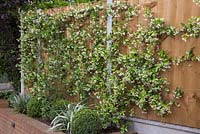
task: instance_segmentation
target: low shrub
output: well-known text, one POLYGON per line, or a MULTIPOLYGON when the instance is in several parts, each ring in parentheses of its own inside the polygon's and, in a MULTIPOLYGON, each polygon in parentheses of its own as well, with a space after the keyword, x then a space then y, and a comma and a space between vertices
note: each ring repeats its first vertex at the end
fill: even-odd
POLYGON ((37 98, 38 97, 32 97, 28 103, 27 106, 27 115, 31 117, 41 117, 42 109, 42 100, 37 98))
POLYGON ((8 98, 9 104, 9 106, 14 108, 14 110, 20 113, 26 113, 27 111, 27 105, 30 99, 31 98, 27 95, 20 95, 14 94, 16 95, 10 95, 9 100, 8 98))
POLYGON ((47 101, 46 102, 44 101, 41 110, 42 108, 42 118, 46 120, 52 121, 56 116, 57 115, 66 109, 66 108, 69 103, 69 101, 64 99, 59 99, 61 100, 56 100, 56 101, 51 103, 47 101))
POLYGON ((62 100, 58 100, 52 103, 50 113, 50 120, 54 119, 56 116, 57 115, 67 108, 67 106, 69 103, 69 101, 68 100, 60 99, 62 100))
POLYGON ((75 114, 72 122, 72 129, 71 127, 72 134, 100 134, 102 127, 100 118, 96 111, 88 109, 85 109, 75 114))
POLYGON ((62 110, 66 108, 66 107, 70 102, 69 101, 64 99, 59 99, 61 100, 55 100, 57 101, 53 102, 51 108, 55 110, 62 110))
POLYGON ((9 96, 13 94, 13 91, 0 91, 0 99, 9 99, 9 96))
POLYGON ((42 119, 47 120, 45 121, 50 121, 51 114, 50 116, 51 108, 51 104, 48 100, 44 99, 45 100, 41 100, 41 115, 42 119))

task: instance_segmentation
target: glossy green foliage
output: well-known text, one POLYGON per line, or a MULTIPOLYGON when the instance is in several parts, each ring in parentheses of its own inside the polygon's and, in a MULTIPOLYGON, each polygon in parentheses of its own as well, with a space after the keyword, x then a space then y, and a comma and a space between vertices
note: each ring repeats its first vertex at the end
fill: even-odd
POLYGON ((198 5, 200 5, 200 0, 192 0, 198 5))
POLYGON ((9 99, 9 98, 13 93, 13 91, 1 91, 0 94, 0 99, 9 99))
MULTIPOLYGON (((168 81, 159 74, 170 68, 173 63, 173 58, 168 55, 166 51, 162 50, 160 46, 163 40, 170 36, 174 37, 178 34, 182 34, 187 33, 187 30, 177 30, 175 27, 166 25, 164 19, 154 17, 153 13, 149 9, 145 10, 145 16, 148 22, 148 26, 138 25, 136 32, 129 28, 129 22, 133 20, 139 13, 139 9, 137 5, 132 6, 126 3, 117 3, 110 7, 105 8, 103 5, 89 5, 82 9, 74 9, 68 12, 65 12, 54 15, 49 15, 41 10, 33 11, 26 13, 21 12, 21 27, 22 35, 20 39, 21 62, 20 65, 25 74, 25 81, 33 90, 32 94, 46 94, 51 95, 50 93, 55 92, 59 89, 63 89, 65 93, 71 96, 78 96, 80 101, 91 96, 99 102, 96 106, 100 115, 103 120, 103 127, 111 126, 115 125, 120 126, 120 118, 133 113, 126 110, 135 111, 130 109, 130 105, 134 104, 140 108, 143 112, 147 112, 151 108, 159 115, 171 114, 171 107, 175 100, 180 97, 175 97, 171 100, 165 99, 163 95, 169 95, 168 81), (113 27, 111 35, 107 37, 106 28, 106 19, 108 14, 113 15, 113 27), (112 75, 108 75, 107 64, 109 58, 112 64, 112 75), (121 47, 126 47, 130 52, 124 55, 120 50, 121 47), (108 40, 112 41, 111 47, 107 50, 106 45, 108 40), (38 52, 44 54, 38 55, 38 52), (45 58, 45 53, 48 58, 45 58)), ((198 19, 194 19, 190 22, 192 29, 190 34, 195 34, 198 38, 196 28, 198 19)), ((176 90, 179 96, 181 91, 176 90)), ((187 29, 187 23, 183 29, 187 29)))
POLYGON ((59 7, 72 5, 73 4, 82 3, 95 2, 99 0, 32 0, 29 5, 29 9, 34 8, 46 9, 59 7))
POLYGON ((200 17, 192 17, 186 24, 182 24, 182 28, 183 26, 182 31, 185 33, 182 35, 182 39, 185 41, 191 37, 195 38, 199 38, 200 32, 200 17))
POLYGON ((75 114, 72 122, 72 126, 71 130, 72 128, 71 134, 100 134, 102 127, 100 118, 96 111, 88 109, 84 109, 86 110, 81 110, 81 111, 75 114))
POLYGON ((50 120, 52 121, 56 116, 57 115, 67 108, 67 106, 69 103, 69 101, 62 99, 60 100, 58 100, 54 102, 52 102, 49 112, 49 116, 48 114, 50 120))
POLYGON ((42 105, 43 107, 42 102, 42 100, 41 100, 36 97, 32 97, 28 103, 27 106, 27 115, 31 117, 41 117, 42 109, 42 105))

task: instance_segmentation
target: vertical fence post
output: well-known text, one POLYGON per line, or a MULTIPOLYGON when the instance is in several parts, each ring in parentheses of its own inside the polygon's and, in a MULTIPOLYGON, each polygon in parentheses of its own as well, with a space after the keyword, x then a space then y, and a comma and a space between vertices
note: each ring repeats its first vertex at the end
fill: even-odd
POLYGON ((25 94, 24 85, 24 73, 22 67, 21 69, 21 81, 20 79, 21 83, 21 95, 24 95, 25 94))
MULTIPOLYGON (((20 81, 20 94, 23 95, 25 94, 24 79, 24 74, 23 67, 21 67, 20 76, 21 74, 20 78, 21 76, 20 81)), ((21 21, 22 17, 21 13, 20 16, 20 26, 22 26, 23 25, 21 21)), ((21 38, 23 35, 23 30, 20 30, 21 33, 20 34, 21 38)), ((22 56, 21 59, 22 60, 22 56)), ((20 11, 20 10, 19 9, 19 11, 20 11)), ((21 62, 22 62, 23 61, 21 61, 21 62)))
MULTIPOLYGON (((41 58, 41 46, 40 35, 38 35, 37 42, 37 72, 40 73, 40 71, 41 71, 39 66, 42 61, 41 58)), ((21 81, 20 79, 21 83, 21 95, 24 95, 25 93, 24 78, 24 72, 21 66, 21 81)), ((21 30, 21 32, 21 37, 23 34, 21 30)), ((40 25, 39 23, 38 25, 40 25)))
POLYGON ((41 60, 41 44, 40 37, 38 34, 37 43, 37 72, 40 73, 41 72, 40 67, 39 67, 42 61, 41 60))
MULTIPOLYGON (((107 74, 108 72, 107 81, 107 91, 109 95, 110 93, 111 83, 110 78, 112 71, 112 63, 110 55, 110 51, 112 43, 112 40, 108 40, 107 43, 107 51, 109 55, 107 62, 107 74)), ((109 37, 111 35, 112 31, 112 15, 108 14, 107 21, 107 37, 109 37)), ((113 4, 113 0, 107 0, 107 7, 109 7, 113 4)))
MULTIPOLYGON (((42 71, 40 69, 40 64, 42 63, 41 56, 41 37, 40 32, 38 32, 37 41, 37 72, 38 74, 42 71)), ((37 24, 39 29, 41 29, 41 20, 39 17, 38 20, 37 24)), ((40 13, 40 10, 39 11, 40 13)))

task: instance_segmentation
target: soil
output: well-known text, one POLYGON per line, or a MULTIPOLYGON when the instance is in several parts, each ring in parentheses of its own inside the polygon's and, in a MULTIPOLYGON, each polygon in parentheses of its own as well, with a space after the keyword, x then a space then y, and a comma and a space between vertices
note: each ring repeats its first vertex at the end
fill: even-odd
POLYGON ((108 127, 107 129, 103 129, 102 132, 102 134, 108 134, 116 132, 120 132, 120 129, 115 127, 108 127))
POLYGON ((51 121, 40 118, 34 118, 37 120, 49 126, 50 126, 51 122, 51 121))

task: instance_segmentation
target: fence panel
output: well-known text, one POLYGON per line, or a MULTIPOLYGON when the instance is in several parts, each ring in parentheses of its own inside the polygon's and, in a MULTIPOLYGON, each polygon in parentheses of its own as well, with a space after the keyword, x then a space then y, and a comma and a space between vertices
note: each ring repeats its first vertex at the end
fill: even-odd
MULTIPOLYGON (((143 113, 137 108, 135 108, 136 113, 136 117, 152 120, 156 120, 158 121, 187 126, 191 127, 200 128, 200 114, 199 116, 200 110, 200 62, 187 62, 178 66, 174 66, 166 72, 161 74, 168 79, 170 89, 174 89, 177 87, 181 87, 184 91, 184 97, 180 101, 181 107, 177 108, 173 107, 172 110, 173 113, 164 117, 160 117, 155 114, 152 110, 147 114, 143 113)), ((131 4, 138 4, 147 6, 152 7, 153 13, 154 11, 156 17, 160 17, 165 19, 167 25, 171 25, 180 28, 182 22, 187 22, 187 20, 193 16, 200 16, 200 7, 194 4, 192 0, 121 0, 123 1, 127 1, 131 4)), ((162 48, 168 52, 170 56, 176 57, 180 57, 185 55, 186 51, 190 50, 191 48, 195 48, 194 49, 195 56, 200 54, 200 39, 190 39, 188 42, 184 42, 181 38, 181 36, 177 36, 174 38, 168 38, 161 44, 162 48)), ((145 24, 144 18, 143 18, 142 13, 138 18, 134 19, 134 21, 129 24, 135 31, 137 29, 136 25, 140 23, 145 24)), ((51 14, 58 12, 66 11, 70 8, 59 8, 55 9, 47 11, 51 14)), ((125 51, 127 50, 122 50, 125 51)))
MULTIPOLYGON (((168 79, 170 89, 174 89, 177 87, 181 87, 184 91, 184 97, 180 100, 181 107, 172 109, 173 114, 163 117, 159 117, 155 115, 152 111, 147 114, 142 114, 140 110, 136 108, 136 117, 152 120, 156 120, 169 123, 182 125, 191 127, 200 128, 200 114, 199 116, 200 110, 200 63, 191 62, 187 62, 179 66, 174 66, 162 75, 168 79)), ((192 0, 138 0, 140 1, 134 0, 127 1, 131 3, 139 2, 139 4, 143 5, 152 6, 150 5, 156 6, 152 8, 152 9, 156 17, 160 17, 165 19, 167 25, 171 25, 180 28, 180 22, 187 22, 187 20, 193 16, 200 16, 200 7, 194 4, 192 0)), ((167 38, 162 44, 162 48, 167 51, 171 56, 175 57, 179 57, 184 56, 186 52, 192 48, 194 48, 195 55, 200 55, 200 39, 191 39, 187 42, 182 41, 180 35, 175 38, 167 38)), ((142 16, 139 16, 138 23, 144 23, 144 20, 142 16)), ((136 23, 130 25, 132 25, 134 28, 136 23)))

